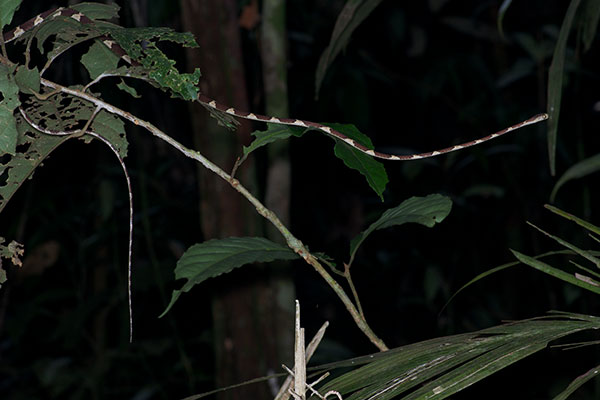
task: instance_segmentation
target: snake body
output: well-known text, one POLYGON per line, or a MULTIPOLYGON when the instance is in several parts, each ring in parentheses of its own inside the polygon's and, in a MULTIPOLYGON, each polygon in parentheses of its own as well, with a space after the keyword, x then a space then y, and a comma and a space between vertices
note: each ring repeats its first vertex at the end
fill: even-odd
MULTIPOLYGON (((340 140, 361 152, 380 159, 404 161, 428 158, 448 153, 483 143, 518 129, 547 119, 548 115, 544 113, 538 114, 528 119, 486 136, 481 138, 433 151, 406 155, 398 155, 379 152, 369 148, 338 131, 326 125, 305 120, 273 117, 242 111, 219 103, 215 100, 201 93, 198 93, 198 101, 204 105, 217 111, 248 120, 286 125, 318 130, 340 140)), ((17 39, 30 30, 49 19, 61 16, 70 18, 82 24, 94 24, 93 20, 73 8, 60 8, 52 9, 35 16, 4 35, 4 42, 8 43, 17 39)), ((113 40, 107 36, 99 36, 103 44, 129 64, 136 66, 141 65, 133 59, 113 40)))

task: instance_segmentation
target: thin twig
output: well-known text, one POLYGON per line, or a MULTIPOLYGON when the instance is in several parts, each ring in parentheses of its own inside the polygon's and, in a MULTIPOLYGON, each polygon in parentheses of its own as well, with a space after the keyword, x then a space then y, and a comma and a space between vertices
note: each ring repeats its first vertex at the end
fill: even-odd
POLYGON ((349 285, 351 290, 357 307, 359 312, 363 319, 365 318, 364 312, 361 303, 359 299, 358 293, 352 279, 350 271, 350 265, 345 263, 344 264, 344 271, 343 275, 346 279, 349 285))
POLYGON ((45 79, 41 79, 42 85, 55 89, 59 89, 65 93, 88 101, 111 113, 119 116, 147 130, 155 136, 171 145, 186 156, 199 162, 206 168, 226 181, 252 204, 260 215, 270 221, 283 236, 288 246, 316 270, 326 281, 342 301, 357 325, 375 346, 382 351, 388 350, 387 346, 371 329, 364 318, 360 314, 339 283, 331 276, 314 255, 309 252, 300 240, 296 238, 272 211, 268 209, 238 181, 197 151, 189 149, 147 121, 139 119, 132 114, 83 92, 63 86, 45 79))

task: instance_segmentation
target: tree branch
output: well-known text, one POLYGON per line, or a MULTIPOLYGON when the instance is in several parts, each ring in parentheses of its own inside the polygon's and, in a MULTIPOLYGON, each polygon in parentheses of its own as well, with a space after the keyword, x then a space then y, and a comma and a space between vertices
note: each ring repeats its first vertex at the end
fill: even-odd
POLYGON ((106 111, 119 116, 147 130, 160 139, 165 141, 186 156, 199 162, 205 167, 226 181, 255 207, 258 213, 269 221, 281 233, 289 247, 299 255, 321 275, 341 300, 359 328, 379 350, 384 351, 389 349, 384 342, 375 334, 342 288, 320 263, 306 248, 300 240, 295 237, 272 211, 267 208, 238 181, 215 164, 203 156, 200 152, 189 149, 166 134, 149 122, 139 119, 132 114, 99 99, 86 93, 63 86, 42 78, 42 85, 85 100, 106 111))

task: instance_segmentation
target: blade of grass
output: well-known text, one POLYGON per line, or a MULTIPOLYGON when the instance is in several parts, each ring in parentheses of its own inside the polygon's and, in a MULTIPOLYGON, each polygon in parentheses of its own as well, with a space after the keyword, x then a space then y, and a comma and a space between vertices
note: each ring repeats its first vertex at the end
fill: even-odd
POLYGON ((577 254, 585 258, 589 261, 593 263, 596 267, 600 268, 600 259, 596 258, 590 252, 581 249, 560 238, 549 233, 545 231, 533 224, 529 222, 526 223, 533 227, 540 232, 556 241, 560 244, 575 252, 577 254))
POLYGON ((556 214, 572 221, 576 223, 589 231, 593 232, 600 235, 600 228, 590 223, 571 214, 561 210, 558 208, 548 204, 544 205, 544 207, 552 212, 556 214))
POLYGON ((351 360, 351 364, 335 365, 335 367, 345 367, 367 362, 363 366, 329 381, 319 388, 320 391, 335 390, 341 392, 346 400, 355 400, 369 398, 381 400, 390 399, 405 393, 412 389, 417 389, 402 399, 443 399, 500 370, 544 348, 552 341, 582 330, 600 328, 600 320, 568 313, 558 313, 553 316, 549 315, 533 319, 505 324, 471 333, 438 338, 394 349, 387 352, 375 354, 371 360, 363 358, 351 360))
POLYGON ((514 250, 511 250, 515 257, 523 263, 547 274, 582 288, 593 292, 600 295, 600 287, 594 285, 577 278, 573 275, 544 263, 537 260, 532 257, 527 256, 514 250))
POLYGON ((600 279, 600 273, 599 273, 588 268, 584 267, 577 263, 571 260, 569 260, 571 264, 575 265, 578 269, 580 269, 588 274, 592 275, 600 279))
POLYGON ((549 69, 548 86, 548 94, 547 111, 549 116, 548 123, 548 150, 551 175, 555 176, 555 160, 556 150, 557 132, 561 103, 563 81, 565 73, 564 69, 567 40, 572 27, 575 15, 581 0, 572 0, 570 3, 564 18, 554 52, 552 62, 549 69))
MULTIPOLYGON (((521 264, 517 261, 515 262, 510 262, 496 267, 482 273, 478 275, 465 284, 455 292, 441 309, 439 315, 459 293, 476 282, 488 276, 506 269, 521 264)), ((552 251, 535 256, 534 258, 537 259, 549 256, 556 255, 575 254, 571 251, 567 250, 561 250, 557 251, 552 251)))
POLYGON ((591 379, 600 375, 600 365, 589 370, 585 373, 579 376, 569 384, 569 386, 562 392, 558 395, 553 398, 553 400, 563 400, 567 398, 585 383, 591 379))
POLYGON ((566 183, 571 180, 578 179, 586 176, 596 172, 600 170, 600 154, 596 154, 596 155, 583 160, 573 165, 565 171, 556 183, 551 193, 550 197, 550 201, 554 202, 557 193, 560 188, 566 183))

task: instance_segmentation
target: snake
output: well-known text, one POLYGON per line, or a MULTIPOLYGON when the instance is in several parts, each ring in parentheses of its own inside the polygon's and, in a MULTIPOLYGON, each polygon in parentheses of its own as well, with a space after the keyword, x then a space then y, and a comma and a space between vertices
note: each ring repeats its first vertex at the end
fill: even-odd
MULTIPOLYGON (((483 143, 523 127, 548 119, 548 115, 544 113, 538 114, 528 119, 481 138, 438 150, 428 152, 405 155, 388 154, 371 149, 338 131, 324 124, 298 119, 272 117, 249 112, 244 112, 232 107, 222 104, 198 91, 197 101, 216 112, 224 113, 239 118, 260 122, 300 127, 320 131, 336 139, 340 140, 358 151, 379 159, 404 161, 428 158, 452 152, 483 143)), ((19 25, 2 36, 4 43, 9 43, 16 40, 46 21, 53 18, 62 17, 69 18, 83 25, 94 24, 94 21, 82 13, 72 8, 64 7, 58 7, 41 13, 19 25)), ((133 219, 133 212, 131 184, 123 160, 114 146, 107 140, 100 135, 87 131, 85 132, 105 142, 117 156, 125 173, 128 187, 130 220, 129 229, 128 274, 129 333, 130 343, 133 339, 133 322, 131 276, 131 270, 133 219)), ((97 38, 116 55, 132 66, 141 66, 139 62, 131 58, 123 48, 108 36, 100 34, 97 38)), ((22 109, 20 109, 22 116, 36 129, 51 135, 64 134, 68 133, 59 133, 48 130, 32 121, 22 109)))
MULTIPOLYGON (((428 158, 456 151, 480 144, 499 137, 513 131, 548 119, 548 114, 542 113, 536 115, 523 121, 496 132, 480 138, 437 150, 426 152, 404 155, 390 154, 377 151, 368 147, 327 125, 300 119, 282 118, 241 111, 235 108, 219 103, 215 100, 199 92, 197 99, 200 103, 209 108, 235 117, 260 122, 292 126, 320 131, 347 144, 356 150, 379 159, 398 161, 404 161, 428 158)), ((27 32, 51 18, 62 17, 70 18, 82 24, 94 24, 94 21, 82 13, 74 9, 66 7, 59 7, 44 12, 28 20, 4 35, 4 42, 8 43, 17 39, 27 32)), ((98 39, 113 52, 130 65, 136 66, 140 65, 137 61, 128 56, 124 49, 108 36, 100 36, 98 39)))

